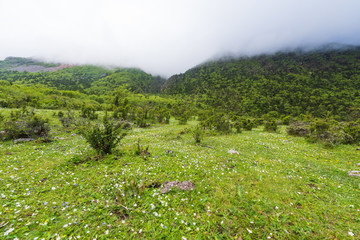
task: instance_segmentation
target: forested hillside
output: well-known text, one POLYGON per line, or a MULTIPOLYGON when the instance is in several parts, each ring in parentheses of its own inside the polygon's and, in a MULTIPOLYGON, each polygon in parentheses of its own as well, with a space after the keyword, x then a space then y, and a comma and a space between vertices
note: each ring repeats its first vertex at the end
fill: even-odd
POLYGON ((29 107, 51 109, 78 109, 85 105, 90 105, 98 109, 103 109, 110 105, 114 96, 121 92, 127 91, 127 99, 139 102, 142 94, 155 94, 160 92, 161 87, 165 80, 160 77, 155 77, 139 69, 125 69, 121 68, 111 69, 99 66, 86 65, 78 66, 44 63, 36 60, 23 58, 9 57, 0 62, 0 107, 16 108, 25 107, 29 107), (34 72, 22 71, 25 69, 39 70, 34 72))
POLYGON ((139 69, 129 68, 131 69, 123 68, 109 69, 104 67, 89 65, 76 66, 66 65, 59 65, 47 63, 43 63, 32 59, 10 57, 0 62, 0 80, 5 80, 12 83, 21 84, 40 84, 60 90, 68 90, 79 91, 83 93, 99 95, 110 93, 117 87, 121 85, 136 93, 156 93, 160 92, 161 87, 165 80, 159 76, 155 77, 139 69), (28 71, 21 71, 25 69, 37 69, 37 71, 30 72, 28 71))
MULTIPOLYGON (((120 68, 112 69, 92 65, 74 66, 68 65, 64 68, 56 70, 60 65, 45 63, 30 59, 9 57, 0 62, 0 80, 4 80, 1 84, 0 102, 2 106, 21 106, 25 103, 29 103, 36 99, 41 102, 45 95, 53 95, 45 98, 54 98, 54 90, 60 90, 66 92, 56 92, 59 96, 69 95, 66 91, 72 91, 79 92, 70 95, 79 96, 79 93, 91 100, 100 103, 107 102, 108 96, 112 96, 118 87, 125 88, 134 94, 154 94, 161 93, 171 96, 177 95, 177 99, 192 99, 196 106, 201 109, 215 109, 233 114, 258 117, 270 112, 280 115, 288 115, 297 116, 307 113, 318 117, 322 117, 331 115, 344 120, 353 111, 360 110, 360 47, 348 47, 336 49, 324 49, 308 52, 299 51, 287 52, 281 52, 271 55, 261 55, 252 57, 230 58, 209 62, 193 68, 182 74, 172 76, 166 82, 163 78, 150 75, 139 69, 128 69, 120 68), (55 70, 32 72, 10 70, 21 66, 21 70, 33 65, 55 70), (41 85, 43 97, 39 97, 39 92, 34 91, 34 87, 19 94, 20 88, 25 89, 23 85, 28 86, 41 85)), ((59 103, 31 104, 35 106, 56 106, 65 107, 59 103)))
POLYGON ((310 52, 282 52, 272 55, 263 55, 209 62, 189 70, 183 74, 172 76, 163 86, 164 93, 175 94, 192 95, 197 102, 209 106, 228 111, 233 111, 241 115, 260 116, 273 110, 281 114, 288 114, 296 116, 302 113, 309 113, 320 117, 329 114, 343 116, 353 109, 360 109, 360 47, 349 47, 342 49, 319 50, 310 52))

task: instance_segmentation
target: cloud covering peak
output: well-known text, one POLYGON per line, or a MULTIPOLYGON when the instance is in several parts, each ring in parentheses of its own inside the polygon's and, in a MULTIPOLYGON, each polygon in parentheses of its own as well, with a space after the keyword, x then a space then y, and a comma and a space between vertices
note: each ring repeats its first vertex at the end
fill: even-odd
POLYGON ((137 67, 154 74, 160 74, 166 76, 185 71, 191 67, 214 57, 228 54, 235 55, 248 55, 272 52, 287 48, 313 47, 332 42, 360 45, 360 0, 293 0, 247 0, 136 0, 79 0, 75 1, 65 0, 48 1, 44 0, 13 0, 0 2, 0 59, 9 56, 34 57, 69 63, 82 63, 137 67))

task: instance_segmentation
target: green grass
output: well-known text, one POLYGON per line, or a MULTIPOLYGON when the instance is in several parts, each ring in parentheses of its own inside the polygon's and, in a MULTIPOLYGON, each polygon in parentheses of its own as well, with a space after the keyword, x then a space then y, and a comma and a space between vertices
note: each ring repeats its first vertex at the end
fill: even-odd
MULTIPOLYGON (((125 138, 113 154, 97 161, 90 158, 96 154, 83 139, 73 131, 63 129, 55 117, 52 122, 52 136, 66 139, 56 139, 51 143, 26 143, 14 144, 10 141, 0 143, 0 239, 7 239, 43 239, 69 238, 92 239, 162 239, 317 239, 358 239, 360 235, 360 219, 359 178, 348 176, 347 171, 358 170, 355 164, 359 162, 358 146, 343 145, 330 149, 318 144, 307 143, 303 138, 288 136, 282 127, 278 133, 268 133, 259 128, 237 134, 205 137, 201 145, 196 145, 190 133, 178 134, 197 122, 181 127, 172 121, 170 125, 158 125, 145 129, 134 128, 125 138), (159 185, 167 181, 186 181, 195 182, 195 189, 191 191, 174 190, 161 195, 159 185), (135 154, 138 138, 143 147, 149 146, 150 157, 144 158, 135 154), (144 183, 145 188, 130 186, 129 182, 144 183), (85 159, 89 160, 75 165, 76 159, 85 159), (238 151, 240 155, 227 153, 231 149, 238 151)), ((44 114, 52 117, 52 110, 44 114)))

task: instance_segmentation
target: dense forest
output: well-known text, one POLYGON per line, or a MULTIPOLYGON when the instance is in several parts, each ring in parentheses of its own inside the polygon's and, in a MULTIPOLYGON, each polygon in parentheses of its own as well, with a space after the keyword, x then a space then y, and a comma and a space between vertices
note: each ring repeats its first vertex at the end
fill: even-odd
POLYGON ((269 112, 276 112, 280 115, 285 114, 295 116, 305 113, 320 117, 332 115, 342 118, 355 109, 360 109, 360 47, 349 47, 341 49, 325 49, 308 52, 299 51, 287 52, 281 52, 271 55, 261 55, 253 57, 246 57, 213 61, 193 68, 182 74, 172 76, 163 86, 163 93, 189 95, 196 101, 198 106, 204 108, 209 107, 245 115, 258 117, 269 112))

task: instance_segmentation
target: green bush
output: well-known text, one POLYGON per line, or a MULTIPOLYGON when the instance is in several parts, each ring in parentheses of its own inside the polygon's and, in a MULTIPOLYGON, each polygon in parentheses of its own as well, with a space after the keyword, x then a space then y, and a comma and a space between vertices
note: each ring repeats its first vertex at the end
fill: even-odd
POLYGON ((98 118, 98 115, 96 113, 96 109, 91 105, 83 105, 81 109, 81 114, 80 116, 84 118, 91 119, 89 120, 94 120, 98 118))
POLYGON ((227 115, 220 113, 214 113, 206 120, 201 122, 201 126, 205 127, 211 130, 215 130, 216 131, 224 134, 228 134, 231 133, 232 129, 232 124, 229 119, 227 115))
POLYGON ((310 132, 309 128, 309 124, 305 122, 301 121, 297 121, 292 123, 286 128, 286 130, 289 135, 296 136, 304 137, 308 136, 310 132))
POLYGON ((269 120, 265 121, 264 126, 264 131, 271 132, 276 132, 278 127, 276 120, 272 119, 273 120, 269 120))
POLYGON ((291 120, 291 116, 287 115, 286 117, 286 115, 282 115, 280 119, 281 119, 281 123, 284 125, 289 125, 291 120))
POLYGON ((322 135, 323 135, 329 130, 331 126, 329 122, 325 120, 317 119, 313 122, 312 122, 309 128, 311 134, 315 136, 316 138, 320 139, 322 135))
POLYGON ((248 119, 242 119, 241 124, 242 124, 242 128, 246 130, 247 131, 251 131, 253 127, 254 124, 252 120, 248 119))
POLYGON ((32 112, 24 111, 21 114, 21 111, 11 112, 9 120, 5 122, 4 126, 4 130, 6 133, 6 139, 29 138, 37 138, 41 137, 46 139, 50 138, 49 137, 50 128, 48 124, 48 120, 36 115, 32 110, 32 112))
POLYGON ((5 118, 0 112, 0 129, 1 129, 4 123, 5 118))
POLYGON ((180 102, 173 106, 172 116, 173 115, 174 116, 176 120, 178 120, 179 125, 186 125, 188 120, 189 120, 192 115, 192 109, 190 105, 184 102, 180 102))
POLYGON ((126 134, 124 129, 124 125, 119 125, 112 121, 108 120, 107 113, 101 124, 100 122, 92 123, 89 122, 87 126, 83 126, 79 128, 80 133, 86 140, 92 148, 96 150, 98 155, 112 154, 112 151, 126 134))
POLYGON ((344 133, 339 125, 339 123, 335 121, 329 121, 328 119, 324 120, 320 119, 317 119, 311 123, 309 128, 310 132, 310 133, 307 139, 312 142, 320 142, 324 144, 326 146, 331 147, 339 144, 344 142, 345 137, 345 133, 344 133))
POLYGON ((64 117, 64 113, 61 111, 59 111, 57 115, 59 118, 63 118, 64 117))
POLYGON ((64 128, 68 128, 72 126, 75 122, 75 118, 73 112, 69 111, 67 111, 66 116, 66 118, 63 113, 62 116, 64 116, 60 118, 60 122, 61 122, 64 128))
POLYGON ((128 120, 128 115, 130 108, 130 104, 127 98, 125 98, 122 104, 115 104, 113 114, 113 118, 117 118, 125 120, 128 120))
POLYGON ((203 127, 199 126, 201 125, 196 125, 198 126, 194 127, 190 130, 193 137, 195 141, 195 143, 200 143, 202 140, 204 136, 204 131, 203 127))
POLYGON ((170 116, 171 116, 169 111, 168 110, 164 108, 159 108, 161 109, 157 109, 156 113, 156 117, 159 124, 160 123, 169 124, 170 116))
POLYGON ((356 122, 352 121, 345 124, 343 130, 345 134, 344 141, 344 143, 349 144, 356 144, 360 143, 360 122, 356 122))
POLYGON ((241 123, 237 121, 236 123, 235 121, 233 125, 236 130, 237 133, 241 133, 242 131, 242 127, 243 127, 241 123))

